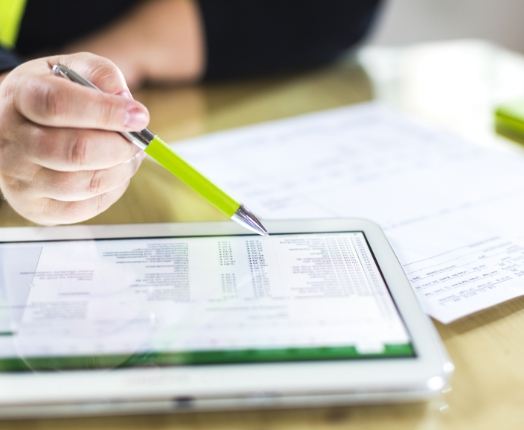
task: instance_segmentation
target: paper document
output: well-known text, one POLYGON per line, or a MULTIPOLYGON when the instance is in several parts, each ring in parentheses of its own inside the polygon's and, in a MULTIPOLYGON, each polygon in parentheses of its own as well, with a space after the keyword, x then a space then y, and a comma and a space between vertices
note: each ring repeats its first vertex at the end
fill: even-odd
POLYGON ((524 160, 522 156, 476 146, 455 136, 414 121, 382 106, 373 103, 353 107, 343 108, 206 136, 174 146, 177 151, 262 218, 361 217, 377 221, 386 232, 423 306, 431 316, 446 323, 501 302, 524 294, 524 160))
POLYGON ((31 358, 120 354, 128 355, 150 352, 182 352, 248 350, 272 350, 295 348, 340 348, 351 355, 410 356, 412 352, 411 340, 362 233, 358 231, 322 234, 312 233, 274 235, 268 238, 256 236, 221 236, 181 238, 153 238, 5 243, 0 245, 0 316, 0 372, 3 358, 16 357, 31 358))

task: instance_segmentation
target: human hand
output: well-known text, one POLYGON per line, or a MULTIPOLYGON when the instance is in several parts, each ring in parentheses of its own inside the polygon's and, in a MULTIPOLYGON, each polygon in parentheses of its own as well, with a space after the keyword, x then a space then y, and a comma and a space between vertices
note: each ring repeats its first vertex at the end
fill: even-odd
POLYGON ((0 190, 13 209, 26 218, 40 224, 48 225, 80 222, 103 212, 122 196, 145 154, 114 131, 137 131, 146 127, 149 121, 149 113, 143 105, 133 100, 122 74, 110 60, 87 53, 42 58, 24 63, 10 72, 0 84, 0 190), (50 68, 57 63, 64 64, 93 82, 103 93, 95 91, 52 74, 50 68))

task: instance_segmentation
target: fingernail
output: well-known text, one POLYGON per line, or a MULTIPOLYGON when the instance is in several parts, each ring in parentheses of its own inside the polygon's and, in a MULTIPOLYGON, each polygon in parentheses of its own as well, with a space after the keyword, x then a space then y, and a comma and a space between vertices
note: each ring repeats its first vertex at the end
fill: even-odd
POLYGON ((133 104, 127 109, 124 124, 127 128, 134 130, 141 130, 147 126, 149 119, 148 115, 143 108, 137 106, 137 105, 133 104))

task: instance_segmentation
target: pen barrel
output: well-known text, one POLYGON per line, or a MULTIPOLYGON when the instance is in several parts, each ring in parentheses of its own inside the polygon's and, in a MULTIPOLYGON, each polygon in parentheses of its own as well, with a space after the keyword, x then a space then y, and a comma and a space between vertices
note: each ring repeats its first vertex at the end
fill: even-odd
POLYGON ((180 157, 164 142, 156 135, 143 151, 156 161, 175 176, 207 200, 219 210, 231 218, 239 208, 240 204, 205 177, 192 166, 180 157))

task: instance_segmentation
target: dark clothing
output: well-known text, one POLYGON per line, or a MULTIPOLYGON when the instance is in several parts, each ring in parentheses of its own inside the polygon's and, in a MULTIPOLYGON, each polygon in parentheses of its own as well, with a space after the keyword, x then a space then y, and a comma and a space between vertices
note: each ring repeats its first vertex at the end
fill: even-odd
MULTIPOLYGON (((381 0, 198 0, 204 28, 207 54, 205 78, 231 78, 315 66, 332 60, 361 40, 370 25, 381 0)), ((59 53, 62 46, 103 28, 135 7, 142 0, 94 0, 84 3, 67 0, 27 0, 15 48, 11 51, 0 47, 0 70, 12 69, 23 60, 32 56, 59 53)))

